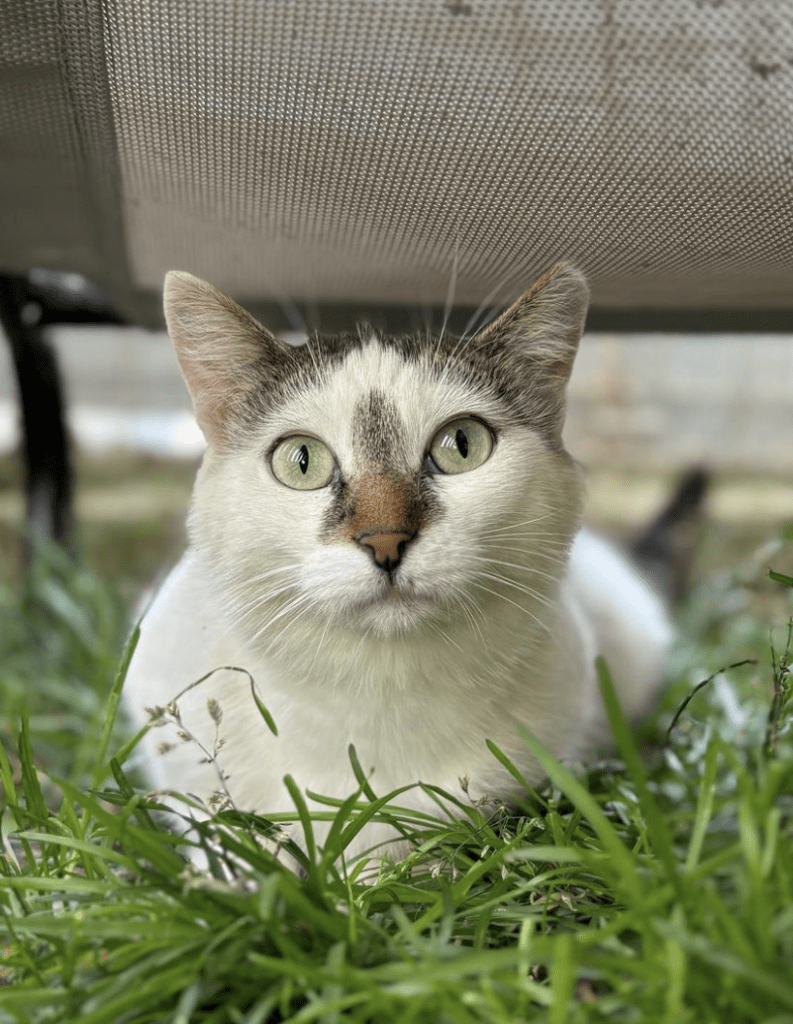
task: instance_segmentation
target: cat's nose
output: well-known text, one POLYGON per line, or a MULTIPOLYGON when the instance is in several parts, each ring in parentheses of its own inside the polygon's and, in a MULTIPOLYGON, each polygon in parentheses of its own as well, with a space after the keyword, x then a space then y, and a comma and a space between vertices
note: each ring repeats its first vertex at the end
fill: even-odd
POLYGON ((354 538, 359 545, 370 549, 375 563, 382 569, 390 574, 399 564, 403 555, 406 545, 415 537, 415 533, 401 532, 386 532, 382 533, 362 533, 354 538))

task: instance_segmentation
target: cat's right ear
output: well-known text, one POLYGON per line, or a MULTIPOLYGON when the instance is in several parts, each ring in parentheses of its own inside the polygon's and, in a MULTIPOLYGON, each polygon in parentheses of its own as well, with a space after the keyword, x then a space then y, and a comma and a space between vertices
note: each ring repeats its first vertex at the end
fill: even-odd
POLYGON ((171 271, 166 275, 164 289, 164 310, 167 325, 185 381, 193 401, 197 421, 209 444, 217 448, 226 447, 234 434, 234 426, 244 414, 251 395, 259 388, 269 369, 290 356, 290 347, 278 340, 241 307, 214 286, 185 272, 171 271))

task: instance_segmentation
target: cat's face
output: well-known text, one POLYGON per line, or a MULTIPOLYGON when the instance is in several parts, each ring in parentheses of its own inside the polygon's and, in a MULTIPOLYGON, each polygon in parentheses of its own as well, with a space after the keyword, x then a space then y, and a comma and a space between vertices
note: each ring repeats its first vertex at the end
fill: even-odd
POLYGON ((544 283, 482 334, 463 342, 453 338, 382 338, 370 330, 337 339, 315 339, 296 351, 280 344, 212 289, 183 275, 173 278, 166 305, 171 333, 210 446, 197 483, 190 526, 193 542, 211 557, 226 599, 247 638, 268 648, 298 623, 380 637, 463 625, 481 630, 485 609, 520 607, 538 621, 555 590, 578 518, 579 478, 560 442, 564 388, 580 332, 586 294, 579 275, 564 267, 544 283))

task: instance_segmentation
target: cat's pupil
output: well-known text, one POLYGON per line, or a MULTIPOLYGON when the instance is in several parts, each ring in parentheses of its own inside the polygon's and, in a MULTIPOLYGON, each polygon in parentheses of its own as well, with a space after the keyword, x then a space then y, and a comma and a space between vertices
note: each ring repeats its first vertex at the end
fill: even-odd
POLYGON ((303 475, 305 475, 308 469, 309 457, 307 446, 305 444, 301 446, 296 460, 303 475))
POLYGON ((465 433, 461 429, 457 429, 455 438, 458 449, 463 458, 467 458, 469 447, 468 439, 465 433))

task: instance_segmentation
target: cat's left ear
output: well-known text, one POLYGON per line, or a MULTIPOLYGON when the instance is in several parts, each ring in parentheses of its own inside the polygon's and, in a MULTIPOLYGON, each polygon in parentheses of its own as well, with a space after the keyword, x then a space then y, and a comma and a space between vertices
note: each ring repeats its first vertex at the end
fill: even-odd
POLYGON ((542 417, 543 424, 556 433, 561 430, 564 411, 564 396, 585 322, 589 298, 589 290, 585 277, 578 269, 567 263, 561 262, 551 267, 540 279, 496 320, 477 335, 473 342, 495 358, 499 365, 505 367, 525 395, 535 414, 542 417))

